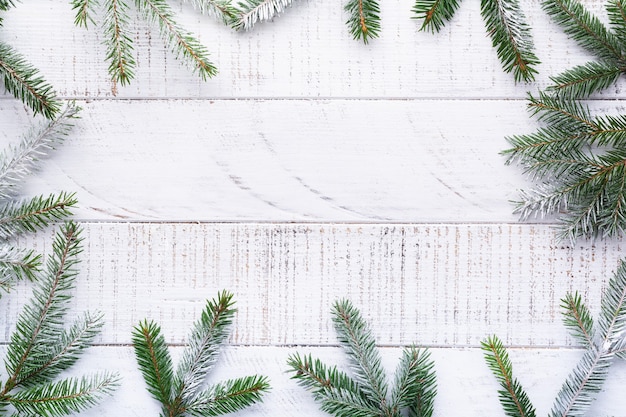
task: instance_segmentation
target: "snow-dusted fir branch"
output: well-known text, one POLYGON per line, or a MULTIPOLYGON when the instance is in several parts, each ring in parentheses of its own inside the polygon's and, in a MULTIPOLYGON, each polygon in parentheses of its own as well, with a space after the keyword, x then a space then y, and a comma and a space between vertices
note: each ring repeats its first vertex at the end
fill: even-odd
POLYGON ((233 17, 230 22, 232 27, 237 30, 249 30, 258 22, 268 21, 282 13, 292 4, 292 0, 241 0, 236 3, 233 17))
POLYGON ((406 411, 412 416, 431 416, 433 412, 433 404, 436 393, 436 380, 433 363, 427 350, 411 347, 404 349, 400 363, 395 373, 394 383, 390 395, 380 356, 370 329, 356 308, 348 300, 342 300, 335 303, 333 310, 333 320, 339 341, 351 360, 352 377, 334 367, 329 367, 310 355, 303 356, 297 353, 289 357, 288 362, 292 376, 300 385, 312 392, 315 400, 319 402, 322 410, 337 417, 367 416, 372 417, 401 417, 406 411))
POLYGON ((355 40, 361 40, 367 44, 369 40, 379 36, 381 22, 380 15, 380 8, 377 0, 347 0, 344 8, 348 15, 347 24, 352 35, 355 40))
POLYGON ((18 249, 13 246, 12 239, 26 232, 35 232, 46 228, 51 222, 64 219, 71 214, 70 210, 76 203, 75 195, 67 193, 52 194, 48 196, 38 196, 25 200, 16 198, 20 187, 26 176, 36 172, 38 165, 56 146, 60 145, 69 132, 73 120, 79 109, 71 102, 61 113, 59 117, 30 130, 16 146, 10 146, 0 154, 0 296, 11 288, 15 280, 24 278, 33 279, 40 265, 40 257, 31 250, 18 249))
POLYGON ((60 107, 60 103, 57 99, 52 86, 44 80, 37 69, 33 66, 17 51, 9 45, 0 41, 0 76, 7 91, 11 94, 25 103, 36 114, 40 113, 50 120, 58 113, 60 107))
POLYGON ((175 372, 171 357, 164 337, 159 326, 152 321, 143 321, 135 327, 132 337, 136 358, 150 394, 161 403, 163 415, 171 417, 198 416, 215 416, 240 410, 261 401, 263 394, 269 390, 269 384, 266 377, 257 375, 239 378, 222 382, 206 387, 207 374, 218 359, 219 350, 228 335, 235 311, 231 293, 224 291, 218 294, 217 299, 209 301, 199 320, 195 323, 186 348, 175 372))
MULTIPOLYGON (((610 368, 616 357, 624 358, 626 350, 626 262, 622 260, 603 295, 599 318, 595 323, 580 295, 568 293, 562 300, 563 316, 565 325, 572 335, 586 350, 579 362, 567 378, 557 395, 549 417, 584 416, 605 383, 610 368)), ((513 377, 512 366, 505 348, 497 337, 493 336, 482 343, 487 363, 500 384, 499 396, 506 415, 511 416, 535 416, 535 409, 518 381, 513 377)))
POLYGON ((237 18, 238 13, 240 12, 233 4, 233 0, 190 0, 195 9, 196 9, 202 13, 212 17, 227 25, 231 25, 237 18))
POLYGON ((106 5, 106 10, 103 25, 104 34, 106 38, 107 53, 106 58, 109 62, 109 66, 108 70, 113 79, 123 85, 129 84, 134 75, 135 61, 133 54, 133 44, 129 30, 128 15, 129 7, 125 0, 109 0, 106 5))
MULTIPOLYGON (((536 67, 540 62, 534 52, 534 46, 530 28, 517 0, 481 0, 481 13, 489 36, 505 71, 513 74, 516 81, 532 82, 537 71, 536 67)), ((416 0, 412 10, 416 18, 423 20, 421 30, 428 30, 432 32, 439 32, 447 22, 451 20, 459 6, 459 0, 416 0)))
POLYGON ((72 367, 98 334, 103 324, 102 315, 89 313, 76 319, 69 328, 65 326, 71 294, 77 274, 78 255, 81 251, 80 227, 70 221, 62 226, 54 241, 51 254, 48 258, 45 270, 37 281, 31 301, 23 309, 7 349, 5 361, 6 375, 0 378, 0 411, 14 409, 19 415, 64 416, 80 412, 96 404, 118 386, 118 374, 107 372, 79 378, 74 377, 56 380, 60 373, 72 367))

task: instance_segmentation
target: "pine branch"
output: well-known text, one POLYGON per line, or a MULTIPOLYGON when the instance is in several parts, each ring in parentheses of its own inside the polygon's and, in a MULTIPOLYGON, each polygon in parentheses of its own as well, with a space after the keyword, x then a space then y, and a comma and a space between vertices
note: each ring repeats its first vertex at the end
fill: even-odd
POLYGON ((372 402, 382 405, 386 403, 387 387, 379 353, 375 345, 375 341, 367 324, 362 318, 358 310, 354 308, 348 300, 342 300, 335 303, 333 310, 333 321, 340 343, 352 361, 352 368, 357 382, 372 402))
POLYGON ((236 311, 233 307, 233 294, 224 291, 218 294, 217 300, 209 301, 199 321, 195 323, 192 333, 188 341, 188 345, 183 354, 176 373, 173 386, 175 398, 182 399, 184 403, 191 402, 203 383, 207 374, 217 360, 220 346, 226 339, 236 311))
POLYGON ((240 0, 237 4, 233 11, 234 15, 230 20, 231 26, 237 30, 249 30, 258 22, 269 21, 281 13, 292 4, 292 0, 240 0))
POLYGON ((123 86, 129 84, 134 75, 134 69, 136 64, 133 55, 133 41, 129 35, 128 24, 128 4, 123 0, 107 0, 106 12, 103 24, 104 32, 106 39, 107 53, 106 58, 109 62, 109 66, 108 71, 113 81, 118 82, 123 86))
POLYGON ((72 8, 75 12, 75 17, 74 24, 79 27, 87 28, 89 23, 95 25, 96 23, 92 16, 95 12, 95 8, 99 6, 99 0, 72 0, 72 8))
POLYGON ((436 393, 436 376, 434 370, 434 364, 428 351, 418 349, 414 346, 404 350, 400 363, 396 371, 394 388, 392 392, 391 403, 392 410, 400 410, 408 407, 410 410, 409 415, 413 417, 431 417, 434 410, 434 401, 436 393))
POLYGON ((626 44, 626 3, 622 0, 607 0, 606 5, 606 9, 608 14, 610 25, 612 31, 616 36, 619 40, 621 44, 626 44))
POLYGON ((338 417, 397 417, 408 414, 413 417, 431 417, 433 410, 433 403, 436 392, 436 381, 433 363, 428 352, 412 347, 404 350, 401 361, 396 371, 395 381, 390 400, 386 396, 387 385, 375 342, 367 325, 349 301, 343 300, 335 303, 333 307, 333 319, 340 343, 345 349, 352 362, 351 369, 356 378, 352 378, 335 367, 329 368, 317 359, 297 354, 291 355, 287 361, 292 377, 298 384, 312 392, 315 400, 320 403, 321 410, 338 417))
POLYGON ((5 245, 0 245, 0 290, 7 292, 11 289, 13 282, 18 280, 25 279, 33 281, 35 278, 35 274, 39 269, 41 265, 41 256, 30 250, 22 250, 5 245))
POLYGON ((593 94, 594 92, 603 90, 614 84, 619 78, 623 70, 613 63, 599 62, 590 62, 583 65, 577 66, 558 75, 550 78, 554 85, 548 87, 546 91, 555 94, 566 97, 572 100, 586 98, 593 94))
POLYGON ((232 0, 190 0, 195 9, 199 10, 203 14, 213 17, 228 25, 237 17, 238 9, 232 4, 232 0))
POLYGON ((148 386, 148 390, 156 400, 162 403, 165 411, 172 406, 172 389, 173 371, 171 358, 159 326, 153 322, 144 321, 134 328, 132 337, 132 341, 135 352, 136 359, 145 381, 148 386))
POLYGON ((0 155, 0 199, 7 199, 15 196, 17 187, 21 184, 22 179, 36 170, 38 162, 57 144, 61 143, 72 127, 72 122, 80 109, 74 103, 70 103, 56 119, 48 122, 37 129, 32 131, 24 137, 18 146, 11 147, 0 155))
POLYGON ((262 394, 269 390, 268 378, 256 375, 231 380, 213 385, 204 391, 199 392, 205 381, 207 373, 215 361, 219 346, 227 337, 227 328, 231 323, 234 312, 231 293, 224 291, 218 294, 218 299, 209 302, 200 319, 195 325, 189 341, 189 346, 184 353, 175 375, 173 371, 171 358, 164 339, 157 324, 145 321, 134 328, 132 339, 137 361, 152 396, 162 404, 162 415, 169 417, 220 415, 245 408, 261 400, 262 394))
POLYGON ((362 39, 366 45, 370 39, 379 37, 380 27, 380 12, 379 5, 377 0, 348 0, 344 8, 349 15, 349 20, 345 23, 349 26, 350 32, 355 40, 362 39))
POLYGON ((31 302, 25 307, 17 322, 16 330, 13 334, 7 350, 7 356, 5 362, 7 370, 10 376, 5 385, 5 391, 9 391, 28 376, 33 367, 37 367, 41 350, 45 351, 62 337, 64 318, 77 272, 76 267, 78 261, 77 257, 81 250, 80 243, 80 230, 76 224, 70 222, 65 224, 57 235, 53 245, 53 254, 48 258, 45 277, 34 290, 31 302))
POLYGON ((96 404, 106 395, 110 394, 119 384, 119 379, 116 374, 106 373, 101 375, 79 378, 71 378, 26 389, 17 392, 10 398, 10 403, 20 414, 32 416, 62 416, 83 411, 96 404))
POLYGON ((576 0, 543 0, 542 4, 544 11, 553 18, 556 23, 563 27, 565 32, 581 46, 597 56, 602 60, 608 63, 616 63, 623 60, 623 49, 617 37, 606 29, 604 25, 594 16, 585 9, 583 5, 576 0))
POLYGON ((565 325, 570 331, 574 338, 579 341, 583 347, 588 348, 593 345, 594 323, 589 311, 582 301, 582 297, 577 293, 567 293, 565 297, 561 301, 561 308, 564 310, 563 315, 563 320, 565 325))
POLYGON ((262 395, 268 391, 270 387, 266 377, 255 375, 226 381, 214 385, 204 392, 199 394, 197 398, 186 408, 186 413, 193 417, 214 416, 231 413, 242 410, 254 404, 262 401, 262 395))
POLYGON ((458 0, 416 0, 412 11, 415 15, 414 18, 423 19, 422 25, 420 29, 422 31, 430 30, 432 33, 440 31, 446 23, 452 19, 459 6, 458 0))
POLYGON ((607 287, 602 296, 600 316, 597 325, 599 333, 598 334, 603 348, 609 348, 617 343, 617 341, 624 338, 626 329, 626 261, 622 261, 618 267, 614 275, 609 282, 607 287))
POLYGON ((512 366, 506 350, 497 336, 492 336, 481 343, 485 359, 492 372, 500 384, 501 388, 498 392, 500 401, 506 415, 512 417, 533 417, 537 414, 526 393, 519 382, 512 375, 512 366))
POLYGON ((217 74, 217 68, 208 60, 208 52, 204 46, 188 32, 181 28, 174 20, 174 16, 173 12, 168 4, 165 0, 135 0, 136 7, 145 15, 147 20, 157 23, 162 37, 176 55, 177 58, 182 58, 186 59, 193 69, 199 73, 200 77, 204 80, 217 74))
POLYGON ((77 202, 74 194, 62 193, 58 195, 51 195, 46 198, 39 196, 25 202, 12 202, 3 207, 0 207, 0 239, 7 239, 26 232, 33 232, 44 229, 53 221, 57 221, 62 219, 71 215, 70 207, 76 206, 77 202))
POLYGON ((54 118, 59 111, 60 104, 56 97, 52 87, 39 75, 39 71, 29 63, 20 54, 7 44, 0 42, 0 77, 2 77, 6 90, 25 104, 32 109, 35 114, 40 113, 45 117, 49 119, 54 118))
POLYGON ((506 72, 513 72, 515 80, 527 82, 534 80, 534 76, 537 72, 534 66, 540 63, 533 51, 534 47, 528 24, 517 0, 481 0, 481 13, 486 24, 487 30, 491 37, 493 46, 497 50, 497 54, 506 72))

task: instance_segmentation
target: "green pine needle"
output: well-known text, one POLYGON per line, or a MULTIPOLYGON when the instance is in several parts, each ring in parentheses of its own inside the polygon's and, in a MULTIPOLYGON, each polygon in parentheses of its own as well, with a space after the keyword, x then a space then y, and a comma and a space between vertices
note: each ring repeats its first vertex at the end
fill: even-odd
POLYGON ((64 416, 83 411, 99 403, 104 396, 108 395, 119 386, 119 377, 111 372, 87 377, 66 379, 57 382, 53 382, 18 391, 10 399, 10 403, 21 415, 49 417, 64 416))
POLYGON ((311 392, 322 410, 336 417, 380 417, 408 415, 412 417, 432 417, 434 398, 436 394, 436 381, 433 363, 427 350, 422 350, 412 347, 405 349, 396 373, 391 398, 387 397, 387 383, 375 342, 367 325, 356 308, 348 300, 342 300, 335 303, 333 309, 333 319, 340 343, 346 351, 352 362, 351 370, 354 378, 334 367, 328 367, 318 359, 313 359, 311 355, 303 356, 297 353, 290 356, 287 361, 292 377, 297 383, 311 392))
MULTIPOLYGON (((36 272, 39 271, 41 264, 41 256, 30 250, 23 250, 5 245, 0 245, 0 290, 6 292, 10 291, 14 282, 23 279, 34 280, 36 272)), ((0 299, 2 294, 0 291, 0 299)))
POLYGON ((224 291, 218 294, 217 300, 208 301, 199 321, 195 324, 186 349, 175 374, 173 370, 171 357, 159 326, 153 322, 144 321, 135 327, 132 338, 137 362, 152 396, 162 404, 162 414, 171 417, 196 416, 215 416, 240 410, 261 401, 263 394, 269 390, 269 384, 266 377, 254 375, 214 384, 203 390, 208 372, 216 361, 219 348, 229 334, 227 330, 231 323, 235 312, 231 293, 224 291))
POLYGON ((347 22, 350 32, 355 40, 362 40, 366 45, 371 39, 379 37, 380 27, 380 12, 379 5, 377 0, 348 0, 344 8, 350 17, 347 22))
POLYGON ((134 69, 136 64, 133 55, 133 42, 130 35, 128 27, 128 4, 123 0, 107 0, 106 8, 106 12, 103 24, 104 34, 106 38, 107 53, 106 58, 109 63, 108 71, 113 81, 118 82, 123 86, 129 84, 134 76, 134 69))
POLYGON ((573 294, 569 293, 561 300, 561 308, 564 310, 563 315, 563 320, 565 325, 573 336, 583 347, 587 348, 593 345, 593 336, 595 332, 594 327, 594 322, 588 309, 584 304, 580 295, 577 292, 573 294))
POLYGON ((154 23, 158 24, 162 38, 167 43, 178 58, 184 58, 191 66, 194 71, 198 73, 203 80, 212 77, 217 74, 217 68, 210 62, 206 48, 191 34, 178 25, 174 19, 174 14, 171 8, 165 0, 135 0, 136 7, 145 15, 146 19, 154 23))
POLYGON ((96 25, 96 23, 93 18, 93 14, 96 13, 95 8, 100 5, 98 0, 72 0, 72 7, 75 12, 75 17, 74 24, 79 27, 87 28, 89 23, 96 25))
POLYGON ((0 76, 3 80, 4 86, 8 92, 25 103, 36 114, 40 113, 45 117, 52 120, 60 110, 60 102, 58 101, 51 85, 46 82, 40 75, 38 70, 29 63, 19 53, 6 43, 0 42, 0 76))
POLYGON ((292 4, 292 0, 240 0, 234 8, 234 16, 230 20, 230 25, 237 30, 249 30, 258 22, 268 21, 283 12, 292 4))
POLYGON ((150 392, 155 399, 163 404, 164 408, 171 407, 172 387, 173 370, 172 365, 172 361, 165 340, 158 325, 153 322, 144 321, 134 328, 132 337, 132 341, 138 365, 150 392))
POLYGON ((614 84, 619 78, 622 73, 622 69, 618 66, 614 64, 603 62, 589 62, 589 63, 572 68, 556 76, 549 77, 554 84, 546 89, 547 92, 566 97, 571 100, 586 98, 598 91, 604 90, 614 84))
POLYGON ((626 3, 622 0, 608 0, 606 4, 606 8, 608 15, 611 28, 619 40, 622 44, 626 43, 626 3))
POLYGON ((534 417, 536 414, 535 409, 531 403, 526 393, 518 380, 513 378, 512 371, 512 366, 507 352, 499 338, 492 336, 485 341, 481 342, 482 347, 487 364, 500 384, 501 388, 498 392, 500 401, 506 415, 512 417, 534 417))
POLYGON ((458 0, 416 0, 412 12, 415 14, 414 18, 423 19, 423 22, 420 31, 430 30, 432 32, 439 32, 447 22, 451 20, 459 6, 458 0))

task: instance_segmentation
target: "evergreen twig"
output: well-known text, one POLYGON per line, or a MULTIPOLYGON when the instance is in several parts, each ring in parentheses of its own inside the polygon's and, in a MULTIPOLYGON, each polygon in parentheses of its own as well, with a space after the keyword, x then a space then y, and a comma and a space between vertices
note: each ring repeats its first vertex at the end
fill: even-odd
POLYGON ((161 403, 163 415, 170 417, 197 416, 215 416, 240 410, 261 401, 263 394, 269 390, 267 377, 255 375, 222 382, 204 388, 206 376, 217 360, 220 346, 226 338, 235 312, 231 293, 224 291, 219 293, 217 299, 209 301, 199 320, 194 326, 187 346, 176 371, 174 371, 170 354, 159 326, 151 321, 144 321, 135 327, 132 338, 136 358, 151 395, 161 403))
POLYGON ((250 30, 257 22, 268 21, 281 13, 292 4, 292 0, 241 0, 232 9, 228 9, 232 16, 229 20, 232 27, 237 30, 250 30))
POLYGON ((394 384, 390 396, 387 395, 387 385, 379 354, 369 328, 357 309, 348 300, 342 300, 335 303, 333 310, 333 320, 339 341, 351 360, 352 377, 334 367, 330 368, 317 359, 296 353, 289 357, 288 362, 292 376, 300 385, 312 392, 314 397, 321 405, 322 410, 337 417, 399 417, 407 412, 412 416, 432 416, 433 404, 436 393, 436 380, 433 362, 428 351, 413 347, 406 348, 396 371, 394 384))
MULTIPOLYGON (((581 416, 586 413, 596 396, 601 390, 608 375, 609 370, 616 356, 623 357, 626 346, 626 261, 622 261, 614 275, 609 282, 602 298, 600 316, 596 326, 590 316, 589 311, 578 294, 567 294, 562 300, 562 305, 565 325, 586 350, 579 362, 567 378, 558 393, 549 417, 581 416)), ((486 339, 482 344, 488 366, 501 384, 500 400, 506 414, 510 416, 535 416, 535 410, 520 384, 512 375, 512 367, 506 350, 496 336, 486 339)))
POLYGON ((90 345, 102 326, 102 316, 98 312, 94 315, 88 314, 78 319, 68 330, 64 327, 72 291, 77 273, 78 256, 81 250, 80 228, 74 223, 70 222, 63 225, 53 243, 52 252, 47 261, 45 273, 36 286, 30 303, 25 306, 19 318, 6 352, 5 365, 8 376, 4 384, 0 384, 0 410, 11 406, 21 415, 63 416, 82 411, 96 404, 118 385, 118 375, 114 373, 105 373, 79 378, 68 378, 54 382, 55 377, 75 364, 83 350, 90 345))
POLYGON ((355 40, 362 40, 366 45, 370 39, 379 37, 380 27, 380 8, 377 0, 348 0, 344 7, 349 16, 347 24, 352 35, 355 40))

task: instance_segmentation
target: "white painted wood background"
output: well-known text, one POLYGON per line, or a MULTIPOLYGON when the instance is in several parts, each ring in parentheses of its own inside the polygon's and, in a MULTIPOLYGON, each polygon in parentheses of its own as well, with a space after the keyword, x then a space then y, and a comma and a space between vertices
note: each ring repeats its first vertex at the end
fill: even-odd
MULTIPOLYGON (((525 108, 526 93, 548 85, 548 76, 590 58, 545 17, 537 1, 521 2, 533 26, 541 73, 536 83, 516 85, 502 70, 481 22, 478 2, 464 2, 453 22, 436 35, 418 32, 419 22, 411 19, 412 0, 381 1, 382 36, 366 46, 349 38, 341 3, 333 0, 298 1, 279 18, 239 34, 193 11, 189 4, 174 4, 182 24, 197 34, 210 50, 221 74, 204 84, 175 60, 158 38, 158 31, 138 18, 131 23, 138 57, 137 78, 129 87, 114 86, 108 79, 101 36, 97 29, 76 29, 68 2, 32 0, 6 13, 0 39, 13 45, 38 67, 64 99, 75 99, 84 108, 73 134, 23 189, 26 196, 63 190, 77 192, 80 203, 75 216, 85 227, 85 249, 74 309, 98 309, 106 313, 106 329, 75 372, 118 369, 124 378, 120 390, 86 416, 157 416, 158 406, 149 396, 134 361, 130 340, 131 328, 145 317, 159 321, 176 355, 205 302, 223 288, 234 292, 239 310, 231 338, 211 381, 257 372, 270 376, 273 389, 263 403, 243 412, 241 416, 322 416, 308 394, 289 379, 285 362, 291 352, 311 352, 330 363, 345 364, 330 322, 330 308, 335 299, 349 297, 370 322, 390 373, 395 369, 402 347, 414 343, 432 348, 439 384, 435 416, 500 416, 496 385, 477 346, 486 336, 497 333, 510 348, 515 371, 542 415, 547 413, 562 382, 581 354, 560 324, 559 300, 568 291, 580 291, 596 313, 602 290, 623 254, 624 240, 558 242, 550 220, 534 224, 519 224, 509 202, 526 183, 518 168, 505 166, 499 152, 507 147, 504 136, 536 129, 525 108)), ((624 416, 626 364, 617 363, 590 416, 624 416)), ((18 100, 0 95, 0 143, 16 142, 34 121, 18 100)), ((0 352, 5 347, 21 306, 29 296, 28 284, 0 300, 4 315, 0 352)), ((597 110, 623 113, 621 84, 590 102, 597 110)), ((20 241, 45 252, 51 243, 49 235, 20 241)), ((604 19, 601 0, 584 2, 604 19)))

